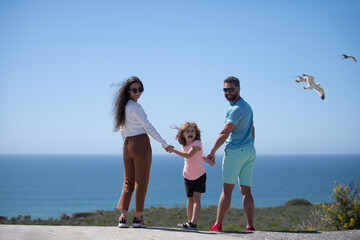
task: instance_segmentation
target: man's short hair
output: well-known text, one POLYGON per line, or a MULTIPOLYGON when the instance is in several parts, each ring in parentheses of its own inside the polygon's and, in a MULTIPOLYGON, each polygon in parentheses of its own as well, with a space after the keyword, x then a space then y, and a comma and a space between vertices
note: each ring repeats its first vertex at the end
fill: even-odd
POLYGON ((224 81, 224 85, 226 83, 234 83, 236 87, 240 87, 240 84, 239 79, 233 76, 229 76, 231 77, 227 77, 224 81))

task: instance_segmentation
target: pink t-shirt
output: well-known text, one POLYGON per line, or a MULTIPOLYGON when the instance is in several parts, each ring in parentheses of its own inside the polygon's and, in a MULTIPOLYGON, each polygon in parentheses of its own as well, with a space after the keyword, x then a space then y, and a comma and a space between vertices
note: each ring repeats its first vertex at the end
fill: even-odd
POLYGON ((196 146, 200 147, 200 149, 195 155, 190 158, 185 158, 185 162, 183 171, 183 175, 186 179, 190 180, 194 180, 198 178, 204 174, 206 172, 205 169, 202 156, 203 154, 202 144, 200 140, 195 140, 190 144, 181 148, 183 151, 187 152, 192 148, 190 147, 196 146))

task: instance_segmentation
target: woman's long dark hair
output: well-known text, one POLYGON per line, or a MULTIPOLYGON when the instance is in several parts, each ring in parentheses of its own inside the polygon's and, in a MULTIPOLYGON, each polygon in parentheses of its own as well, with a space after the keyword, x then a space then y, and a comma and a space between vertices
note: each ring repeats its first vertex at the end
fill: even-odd
POLYGON ((138 82, 140 83, 142 88, 144 88, 142 83, 140 79, 135 76, 133 76, 123 82, 121 87, 117 93, 116 97, 113 104, 114 124, 114 131, 119 131, 121 125, 122 126, 125 122, 125 110, 127 102, 131 99, 129 95, 128 90, 130 90, 130 85, 133 83, 138 82))

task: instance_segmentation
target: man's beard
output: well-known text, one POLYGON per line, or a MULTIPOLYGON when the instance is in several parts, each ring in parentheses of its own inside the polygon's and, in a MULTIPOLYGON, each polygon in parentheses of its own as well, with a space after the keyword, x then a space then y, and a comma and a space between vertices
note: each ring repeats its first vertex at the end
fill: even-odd
POLYGON ((229 95, 227 95, 225 96, 227 100, 231 102, 235 101, 238 96, 238 95, 236 92, 235 94, 229 95))

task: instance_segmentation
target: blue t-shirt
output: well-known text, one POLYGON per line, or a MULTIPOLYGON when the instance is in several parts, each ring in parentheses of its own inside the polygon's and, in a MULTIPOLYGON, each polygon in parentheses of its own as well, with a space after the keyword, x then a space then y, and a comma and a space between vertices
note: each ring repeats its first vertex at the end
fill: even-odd
POLYGON ((254 143, 252 135, 253 112, 250 106, 243 98, 239 98, 237 101, 231 104, 226 116, 225 122, 228 122, 237 125, 236 127, 230 134, 226 141, 226 148, 235 149, 242 147, 254 146, 254 143))

